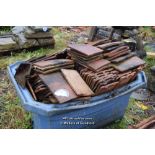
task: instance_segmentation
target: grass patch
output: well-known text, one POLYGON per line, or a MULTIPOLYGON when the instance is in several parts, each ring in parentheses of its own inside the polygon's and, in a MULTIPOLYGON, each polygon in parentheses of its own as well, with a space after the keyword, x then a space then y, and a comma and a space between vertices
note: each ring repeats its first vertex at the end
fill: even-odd
POLYGON ((25 111, 19 104, 18 105, 16 99, 15 101, 9 104, 5 105, 5 111, 1 113, 0 118, 1 122, 0 120, 0 128, 7 129, 5 128, 12 129, 28 129, 32 128, 31 119, 31 114, 26 112, 25 111))
POLYGON ((3 75, 5 78, 3 82, 0 82, 0 87, 2 92, 0 94, 0 128, 7 129, 14 128, 12 129, 23 128, 32 128, 31 121, 31 117, 29 113, 25 112, 25 111, 22 107, 19 100, 16 95, 15 91, 10 82, 8 78, 6 78, 8 77, 3 75))
POLYGON ((8 90, 8 92, 4 95, 1 98, 1 104, 4 106, 1 108, 0 121, 0 128, 5 128, 3 129, 9 128, 7 129, 11 128, 15 129, 20 128, 32 128, 31 123, 31 115, 24 110, 20 104, 20 102, 18 98, 17 98, 15 93, 12 88, 12 90, 8 90))
MULTIPOLYGON (((121 120, 116 121, 106 127, 106 128, 111 129, 124 129, 128 128, 128 126, 137 124, 139 122, 145 118, 149 117, 148 116, 147 112, 145 111, 148 111, 143 109, 139 106, 137 105, 139 105, 139 101, 135 101, 137 100, 131 98, 130 100, 124 116, 121 120)), ((149 106, 148 109, 150 108, 149 106)))
POLYGON ((20 53, 14 54, 12 56, 2 57, 0 59, 0 69, 4 69, 5 68, 10 64, 17 62, 15 61, 27 60, 33 57, 37 57, 42 56, 47 54, 51 54, 59 51, 60 49, 60 51, 65 48, 67 47, 68 42, 72 37, 75 34, 73 33, 62 32, 56 27, 54 27, 52 33, 53 31, 53 33, 55 40, 55 47, 54 49, 46 48, 42 48, 34 51, 24 50, 20 53))
POLYGON ((152 38, 155 38, 155 31, 152 30, 150 26, 143 26, 145 27, 140 27, 140 29, 139 29, 141 34, 143 38, 143 39, 147 41, 148 40, 152 40, 152 38))
POLYGON ((148 57, 143 60, 146 62, 146 66, 144 70, 146 73, 150 73, 150 68, 154 66, 155 66, 155 59, 150 57, 148 57))
POLYGON ((4 34, 11 31, 11 26, 0 26, 0 35, 3 34, 4 34))

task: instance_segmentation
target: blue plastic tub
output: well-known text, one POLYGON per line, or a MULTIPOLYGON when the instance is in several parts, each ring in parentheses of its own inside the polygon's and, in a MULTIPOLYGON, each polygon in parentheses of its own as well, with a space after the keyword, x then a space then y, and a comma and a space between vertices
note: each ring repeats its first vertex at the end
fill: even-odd
POLYGON ((21 103, 26 110, 32 113, 33 127, 36 128, 55 128, 59 129, 70 128, 98 128, 118 119, 120 119, 124 116, 125 110, 128 104, 131 93, 137 89, 146 85, 146 79, 145 74, 144 72, 140 72, 137 76, 136 80, 127 85, 123 87, 108 93, 93 97, 88 101, 82 101, 76 100, 62 104, 46 104, 34 101, 34 100, 29 92, 26 88, 24 89, 19 85, 17 83, 15 79, 14 80, 14 75, 16 71, 16 69, 21 62, 16 62, 18 63, 13 64, 8 67, 8 72, 11 80, 14 86, 21 101, 21 103))

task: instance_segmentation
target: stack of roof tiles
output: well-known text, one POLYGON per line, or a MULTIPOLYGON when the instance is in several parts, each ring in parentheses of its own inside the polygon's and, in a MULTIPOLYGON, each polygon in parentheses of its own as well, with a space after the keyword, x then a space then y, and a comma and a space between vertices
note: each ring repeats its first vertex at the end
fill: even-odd
MULTIPOLYGON (((28 88, 32 95, 35 100, 41 101, 47 103, 63 103, 75 99, 82 99, 89 98, 93 96, 108 92, 123 86, 134 80, 137 75, 144 67, 145 62, 135 55, 135 53, 131 52, 128 46, 121 42, 112 42, 107 39, 100 40, 86 44, 70 44, 67 49, 59 53, 41 57, 37 58, 32 58, 25 63, 30 63, 32 68, 31 73, 27 64, 27 73, 20 73, 25 70, 21 69, 19 76, 25 75, 29 78, 26 79, 28 88), (27 75, 30 73, 29 77, 27 75)), ((16 74, 16 78, 21 84, 20 78, 16 74)))
POLYGON ((108 42, 103 44, 102 41, 104 40, 99 40, 96 44, 91 42, 90 44, 86 45, 69 45, 70 48, 69 53, 74 60, 80 64, 84 68, 79 70, 80 74, 89 86, 94 92, 95 94, 99 94, 107 92, 113 90, 122 86, 128 83, 133 80, 136 76, 138 72, 142 70, 144 66, 144 61, 137 57, 135 53, 130 50, 128 46, 121 42, 108 42), (87 56, 85 56, 85 60, 79 61, 79 57, 75 56, 82 52, 86 55, 87 53, 87 56), (100 56, 97 60, 95 57, 91 59, 91 63, 87 61, 87 60, 91 54, 92 55, 100 56))

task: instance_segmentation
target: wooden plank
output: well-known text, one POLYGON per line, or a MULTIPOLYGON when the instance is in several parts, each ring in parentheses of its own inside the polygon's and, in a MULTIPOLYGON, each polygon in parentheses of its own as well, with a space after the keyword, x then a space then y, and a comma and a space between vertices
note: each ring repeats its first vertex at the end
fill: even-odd
POLYGON ((61 69, 61 71, 63 75, 69 84, 78 96, 91 96, 95 94, 92 92, 92 91, 81 77, 77 71, 75 70, 65 69, 61 69))
POLYGON ((123 62, 118 64, 119 65, 114 65, 115 68, 121 72, 123 72, 137 67, 145 64, 145 61, 144 61, 138 57, 136 56, 129 58, 128 60, 124 61, 123 62))
POLYGON ((29 80, 25 81, 27 82, 27 85, 35 101, 36 99, 37 101, 37 98, 30 83, 29 80))
POLYGON ((155 120, 155 115, 154 115, 150 117, 141 121, 140 123, 134 126, 134 128, 141 128, 142 127, 149 122, 152 122, 150 121, 155 120))
POLYGON ((39 76, 44 83, 49 89, 52 93, 54 97, 58 100, 59 103, 63 103, 73 99, 77 98, 77 96, 74 92, 61 73, 62 72, 56 72, 54 73, 45 75, 39 74, 39 76))

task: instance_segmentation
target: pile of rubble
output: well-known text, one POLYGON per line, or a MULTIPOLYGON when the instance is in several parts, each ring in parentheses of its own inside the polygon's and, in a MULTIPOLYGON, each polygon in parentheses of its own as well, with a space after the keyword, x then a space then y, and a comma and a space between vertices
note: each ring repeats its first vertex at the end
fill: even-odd
POLYGON ((108 92, 121 87, 127 84, 135 79, 137 75, 145 66, 145 62, 136 56, 136 54, 130 50, 128 46, 121 42, 113 42, 107 39, 103 39, 98 41, 90 42, 87 44, 69 44, 67 49, 61 52, 54 54, 37 58, 33 58, 21 64, 17 70, 15 76, 16 81, 22 86, 28 88, 32 95, 35 100, 40 101, 46 103, 63 103, 75 99, 87 99, 93 96, 108 92))
POLYGON ((47 27, 33 26, 29 27, 31 26, 26 27, 22 26, 16 26, 18 27, 14 27, 11 29, 11 33, 7 34, 0 35, 0 55, 4 55, 12 52, 13 54, 16 50, 17 51, 24 49, 32 49, 44 47, 54 47, 55 42, 53 36, 53 35, 51 32, 51 27, 47 27))

